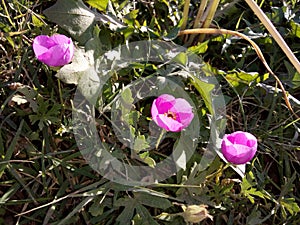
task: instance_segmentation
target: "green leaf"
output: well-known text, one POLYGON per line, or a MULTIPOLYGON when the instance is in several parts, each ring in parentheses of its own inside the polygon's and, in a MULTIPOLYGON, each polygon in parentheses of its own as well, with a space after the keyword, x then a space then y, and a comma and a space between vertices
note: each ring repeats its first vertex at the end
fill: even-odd
POLYGON ((141 115, 141 113, 135 110, 131 110, 133 111, 129 111, 131 112, 127 114, 125 118, 126 118, 126 122, 131 125, 134 126, 138 125, 137 124, 137 120, 138 121, 141 115))
POLYGON ((136 10, 132 10, 127 14, 125 15, 123 19, 126 23, 127 24, 131 27, 130 28, 134 30, 134 27, 137 22, 137 20, 136 19, 139 14, 139 10, 137 8, 136 10))
MULTIPOLYGON (((7 167, 9 172, 17 181, 23 188, 27 193, 30 198, 33 202, 36 202, 36 200, 34 196, 34 192, 30 187, 29 189, 28 184, 24 183, 26 182, 23 178, 14 167, 14 164, 9 164, 7 167)), ((32 172, 31 174, 33 174, 32 172)))
POLYGON ((0 20, 0 30, 4 31, 4 35, 5 34, 3 38, 2 36, 2 40, 5 40, 6 39, 13 48, 15 48, 15 44, 12 38, 9 34, 11 30, 10 26, 6 25, 8 24, 2 23, 0 20))
POLYGON ((9 189, 4 192, 0 198, 0 205, 1 205, 5 204, 8 200, 12 198, 14 195, 20 188, 21 187, 19 183, 14 183, 9 189))
POLYGON ((297 203, 296 203, 294 198, 285 198, 280 201, 280 204, 288 210, 290 214, 295 215, 300 212, 300 208, 297 203))
POLYGON ((125 207, 121 214, 117 217, 116 222, 117 220, 118 224, 123 225, 131 224, 131 220, 134 214, 135 206, 136 208, 137 203, 135 199, 123 198, 118 200, 116 204, 116 206, 118 205, 117 203, 120 203, 122 206, 126 206, 125 207))
POLYGON ((129 113, 130 112, 133 105, 131 104, 135 101, 134 100, 132 96, 132 93, 130 89, 131 88, 126 88, 122 91, 121 96, 121 103, 120 107, 122 107, 122 114, 123 116, 129 113))
POLYGON ((56 77, 68 84, 78 84, 80 80, 83 76, 87 76, 91 70, 94 70, 93 61, 92 62, 93 57, 93 53, 92 51, 86 52, 82 49, 76 48, 74 52, 72 63, 64 66, 57 72, 56 77))
POLYGON ((0 130, 0 154, 1 160, 3 158, 5 150, 4 149, 4 141, 2 135, 3 137, 2 132, 3 132, 1 128, 0 130))
POLYGON ((104 209, 106 207, 110 207, 111 209, 111 203, 110 199, 106 198, 103 197, 105 196, 97 196, 94 200, 93 204, 89 207, 89 213, 94 217, 100 216, 101 215, 105 212, 104 209))
POLYGON ((291 29, 290 33, 291 31, 292 35, 296 36, 296 37, 300 38, 300 24, 295 22, 291 20, 290 23, 291 29))
POLYGON ((173 159, 176 163, 176 166, 181 169, 186 170, 187 160, 188 156, 188 152, 187 152, 189 148, 190 144, 192 140, 190 140, 189 136, 183 136, 183 134, 180 138, 183 140, 180 142, 175 142, 176 148, 182 149, 182 151, 174 151, 173 154, 173 159))
POLYGON ((31 89, 29 86, 26 86, 19 88, 18 91, 23 94, 26 98, 26 99, 29 103, 29 105, 33 111, 33 112, 37 112, 38 111, 38 107, 36 99, 37 95, 38 95, 36 90, 35 89, 31 89))
POLYGON ((32 21, 35 27, 40 27, 44 26, 44 24, 38 17, 33 14, 32 15, 32 21))
MULTIPOLYGON (((163 39, 166 41, 170 41, 175 39, 175 37, 176 39, 180 31, 181 27, 181 26, 177 26, 173 28, 164 36, 163 35, 163 39)), ((181 25, 181 23, 179 24, 181 25)))
POLYGON ((139 135, 135 138, 134 145, 134 151, 137 153, 150 147, 150 146, 146 140, 145 136, 143 135, 139 135))
POLYGON ((247 218, 247 223, 245 224, 250 225, 255 225, 262 224, 263 220, 259 217, 261 217, 261 212, 258 210, 256 209, 255 208, 247 218))
POLYGON ((51 124, 56 124, 60 122, 59 113, 60 113, 61 105, 59 104, 54 103, 49 100, 45 101, 41 96, 37 96, 38 109, 36 113, 36 114, 29 115, 29 118, 32 124, 33 124, 37 122, 39 127, 41 131, 45 125, 46 126, 47 126, 51 124))
POLYGON ((285 82, 286 83, 294 89, 296 89, 300 87, 300 73, 296 71, 294 67, 289 62, 285 60, 284 63, 285 66, 288 71, 288 75, 286 79, 284 80, 285 82))
POLYGON ((155 208, 166 209, 172 206, 171 202, 168 199, 160 197, 161 196, 155 196, 155 195, 142 192, 136 192, 135 194, 134 192, 135 199, 141 204, 155 208))
POLYGON ((229 72, 226 76, 227 81, 233 86, 236 87, 242 84, 247 85, 248 85, 252 82, 256 80, 259 76, 259 74, 257 73, 247 73, 243 71, 238 72, 236 71, 231 71, 233 72, 229 72))
POLYGON ((225 75, 225 72, 221 70, 219 70, 216 68, 207 63, 203 62, 202 70, 206 76, 224 75, 225 75))
POLYGON ((266 13, 266 14, 272 22, 272 23, 276 24, 280 24, 284 18, 284 14, 282 8, 278 7, 271 7, 271 13, 266 13))
POLYGON ((295 73, 292 79, 292 83, 295 85, 294 88, 295 89, 300 87, 300 73, 299 72, 295 72, 295 73))
POLYGON ((58 0, 53 6, 45 10, 44 13, 48 18, 48 19, 57 24, 70 33, 73 38, 82 44, 86 43, 92 37, 96 14, 89 9, 81 0, 58 0))
POLYGON ((211 92, 215 87, 215 85, 214 84, 210 84, 202 81, 196 77, 194 76, 192 76, 192 79, 190 79, 191 82, 197 90, 201 95, 204 101, 206 106, 211 114, 215 114, 213 112, 213 107, 212 103, 211 92))
POLYGON ((244 177, 242 183, 240 184, 241 188, 241 193, 243 193, 250 201, 253 205, 255 202, 255 196, 259 197, 263 199, 264 199, 269 196, 265 196, 265 195, 262 191, 258 190, 254 187, 253 186, 255 185, 254 181, 255 183, 254 177, 250 177, 251 173, 248 174, 248 175, 244 177))
POLYGON ((14 136, 13 140, 11 141, 7 151, 5 155, 4 160, 6 161, 10 160, 12 156, 18 141, 23 127, 24 121, 25 120, 21 120, 20 125, 17 131, 14 136))
POLYGON ((88 197, 84 199, 80 202, 80 203, 76 205, 73 209, 68 215, 64 217, 64 219, 59 222, 58 225, 62 225, 67 223, 68 221, 69 220, 76 214, 80 211, 83 210, 86 205, 94 199, 94 197, 88 197))
POLYGON ((196 54, 202 54, 206 52, 208 48, 208 46, 209 40, 204 42, 199 43, 196 45, 188 48, 188 52, 190 52, 196 54))
POLYGON ((149 166, 153 168, 155 167, 156 163, 154 159, 149 156, 149 152, 145 152, 140 154, 139 153, 140 160, 141 160, 149 166))
POLYGON ((87 3, 91 6, 99 10, 99 11, 103 11, 105 12, 109 1, 107 0, 100 0, 102 1, 96 0, 88 0, 87 3))
POLYGON ((136 210, 137 215, 141 218, 142 218, 143 222, 142 224, 145 225, 159 225, 153 218, 149 212, 145 207, 141 205, 137 205, 136 210))
POLYGON ((178 63, 184 66, 186 66, 188 58, 186 53, 182 52, 181 52, 175 56, 172 60, 173 61, 178 63))
POLYGON ((93 34, 93 38, 92 38, 86 42, 85 46, 85 50, 87 54, 88 52, 88 57, 91 57, 91 55, 94 57, 90 59, 90 64, 95 64, 95 61, 101 56, 108 50, 110 49, 110 47, 109 43, 103 43, 103 37, 104 35, 100 35, 100 33, 101 31, 99 27, 98 26, 94 26, 93 34), (100 36, 101 36, 101 40, 100 37, 100 36), (93 54, 91 54, 92 52, 93 54))
POLYGON ((263 199, 265 198, 264 192, 263 194, 261 191, 258 191, 254 188, 250 188, 247 192, 248 194, 259 197, 263 199))

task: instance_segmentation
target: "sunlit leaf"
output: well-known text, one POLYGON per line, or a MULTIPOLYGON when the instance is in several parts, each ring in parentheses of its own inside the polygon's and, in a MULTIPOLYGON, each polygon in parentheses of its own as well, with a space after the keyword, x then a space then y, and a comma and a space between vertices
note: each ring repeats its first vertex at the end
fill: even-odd
POLYGON ((197 90, 201 95, 204 101, 206 106, 211 114, 215 114, 213 112, 213 105, 211 96, 211 92, 215 87, 215 85, 213 84, 207 83, 193 76, 192 80, 191 78, 191 83, 194 85, 197 90))
POLYGON ((100 0, 102 1, 96 0, 88 0, 87 3, 91 6, 101 11, 104 11, 105 13, 109 0, 100 0))
POLYGON ((296 202, 294 198, 284 198, 286 199, 282 199, 280 202, 284 208, 285 207, 288 210, 290 214, 294 215, 300 212, 300 208, 298 204, 296 202))
POLYGON ((208 46, 209 40, 204 42, 199 43, 196 45, 188 48, 188 51, 193 53, 196 54, 201 54, 206 52, 208 48, 208 46))
MULTIPOLYGON (((149 152, 144 152, 140 154, 139 153, 140 160, 141 160, 149 166, 153 168, 155 167, 156 163, 154 159, 149 156, 149 152)), ((149 145, 147 142, 148 146, 149 146, 149 145)))
POLYGON ((300 38, 300 24, 295 22, 291 20, 290 23, 291 28, 292 28, 290 32, 292 32, 290 33, 297 37, 300 38))
POLYGON ((257 73, 247 73, 243 71, 232 71, 234 72, 229 72, 226 76, 227 81, 230 82, 232 86, 236 87, 242 84, 247 85, 248 85, 252 82, 256 80, 259 76, 259 74, 257 73))
POLYGON ((32 20, 33 24, 37 27, 42 27, 44 24, 38 17, 33 14, 32 16, 32 20))

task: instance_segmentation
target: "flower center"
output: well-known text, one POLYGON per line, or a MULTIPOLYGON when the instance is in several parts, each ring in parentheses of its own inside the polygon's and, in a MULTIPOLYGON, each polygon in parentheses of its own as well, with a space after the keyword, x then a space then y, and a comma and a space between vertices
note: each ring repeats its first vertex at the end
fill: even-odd
POLYGON ((172 120, 176 120, 176 114, 175 113, 168 110, 169 111, 163 114, 168 117, 174 119, 172 120))

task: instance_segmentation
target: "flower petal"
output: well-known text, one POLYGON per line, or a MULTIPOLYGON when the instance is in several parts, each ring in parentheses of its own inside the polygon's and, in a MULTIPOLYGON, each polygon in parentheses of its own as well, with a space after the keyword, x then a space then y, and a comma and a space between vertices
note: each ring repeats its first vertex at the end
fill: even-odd
POLYGON ((157 119, 159 112, 158 111, 157 104, 156 103, 157 99, 155 99, 152 104, 151 108, 151 112, 152 118, 157 124, 157 119))
POLYGON ((175 97, 172 96, 167 94, 164 94, 162 95, 157 98, 155 103, 158 111, 161 114, 163 114, 169 111, 175 103, 175 97))
POLYGON ((36 37, 35 38, 33 42, 33 46, 42 46, 48 49, 56 45, 57 43, 50 38, 49 36, 45 35, 40 35, 36 37))
POLYGON ((157 118, 157 124, 161 127, 167 130, 167 131, 178 132, 182 130, 184 128, 182 124, 175 120, 164 115, 160 114, 159 114, 157 118))
POLYGON ((234 164, 244 164, 250 161, 254 156, 257 150, 257 141, 256 137, 251 134, 246 132, 239 131, 231 134, 228 134, 224 135, 222 142, 221 147, 222 152, 227 161, 228 161, 234 164))
POLYGON ((175 98, 175 104, 173 106, 171 110, 173 110, 179 112, 192 113, 192 108, 190 104, 186 100, 181 98, 177 98, 176 100, 175 98))
POLYGON ((55 34, 53 35, 49 38, 55 42, 55 43, 59 45, 62 44, 70 44, 72 42, 70 38, 69 38, 64 35, 59 34, 55 34))
POLYGON ((175 104, 173 106, 170 110, 170 111, 177 112, 176 115, 178 119, 178 121, 184 125, 184 127, 187 127, 190 123, 192 120, 194 116, 191 105, 184 99, 180 98, 179 98, 175 100, 175 104))
POLYGON ((251 134, 247 132, 237 131, 233 133, 228 136, 228 140, 230 140, 234 145, 234 143, 247 145, 248 141, 251 140, 255 142, 256 142, 256 137, 251 134))
POLYGON ((74 52, 74 47, 73 43, 71 39, 63 35, 57 34, 54 35, 50 37, 45 35, 40 35, 35 38, 33 42, 33 49, 37 59, 50 66, 62 66, 69 63, 72 59, 74 52))
POLYGON ((243 145, 230 145, 232 146, 227 146, 226 150, 222 152, 225 158, 230 162, 237 165, 240 164, 244 164, 251 160, 255 154, 256 151, 253 149, 243 145))
POLYGON ((194 116, 193 111, 192 113, 192 108, 188 102, 184 99, 180 98, 176 99, 174 96, 167 94, 163 94, 153 101, 151 109, 151 114, 154 121, 159 126, 169 131, 176 132, 180 131, 189 125, 192 120, 194 116))
POLYGON ((66 50, 67 49, 63 49, 61 46, 57 45, 49 49, 45 54, 41 55, 40 56, 38 59, 46 64, 50 66, 60 66, 64 65, 68 63, 64 58, 64 54, 66 50))

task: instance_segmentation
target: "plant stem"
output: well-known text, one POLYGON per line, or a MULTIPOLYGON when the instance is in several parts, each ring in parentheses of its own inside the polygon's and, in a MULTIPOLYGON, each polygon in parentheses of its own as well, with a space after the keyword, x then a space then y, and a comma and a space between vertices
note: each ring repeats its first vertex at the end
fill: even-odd
MULTIPOLYGON (((210 25, 213 19, 215 14, 220 1, 221 0, 211 0, 207 10, 208 10, 208 14, 202 26, 204 28, 208 28, 210 25)), ((205 34, 201 34, 199 40, 199 42, 202 42, 204 40, 205 36, 205 34)))
POLYGON ((190 0, 186 0, 184 5, 183 18, 183 22, 181 28, 181 30, 184 30, 186 27, 188 20, 188 16, 189 10, 190 0))
POLYGON ((285 100, 285 102, 288 108, 292 113, 295 117, 299 118, 299 116, 294 112, 293 108, 292 108, 288 98, 287 93, 279 78, 276 75, 271 69, 266 61, 262 52, 256 43, 253 41, 247 36, 243 34, 236 31, 229 30, 223 29, 203 28, 199 28, 197 29, 192 29, 180 31, 178 35, 193 34, 205 33, 206 34, 225 34, 234 35, 242 38, 248 41, 253 47, 257 54, 259 58, 262 62, 267 70, 275 79, 279 86, 282 90, 283 96, 285 100))
POLYGON ((193 28, 198 28, 202 26, 202 22, 201 19, 204 13, 205 8, 207 5, 208 0, 202 0, 200 5, 198 11, 196 18, 194 22, 193 28), (200 21, 201 22, 201 26, 200 23, 200 21))
MULTIPOLYGON (((195 28, 199 28, 202 27, 203 22, 202 19, 204 12, 205 9, 207 5, 208 1, 209 0, 202 0, 200 4, 196 18, 193 25, 194 30, 195 28)), ((194 40, 196 36, 196 34, 192 34, 189 39, 188 41, 188 45, 192 44, 192 43, 194 40)))
POLYGON ((2 3, 4 11, 6 15, 5 16, 8 20, 9 22, 12 26, 13 27, 15 28, 16 27, 14 23, 11 18, 6 5, 4 0, 2 0, 2 3))
POLYGON ((58 83, 58 87, 59 93, 60 104, 62 105, 61 117, 62 119, 65 112, 65 105, 63 99, 61 85, 60 79, 57 79, 58 83))
POLYGON ((281 48, 299 73, 300 73, 300 64, 298 60, 293 53, 282 37, 276 29, 275 27, 265 14, 253 0, 245 0, 249 6, 266 28, 281 48))
POLYGON ((155 147, 156 147, 157 150, 159 146, 163 137, 166 133, 166 130, 162 129, 160 135, 158 139, 155 147))

